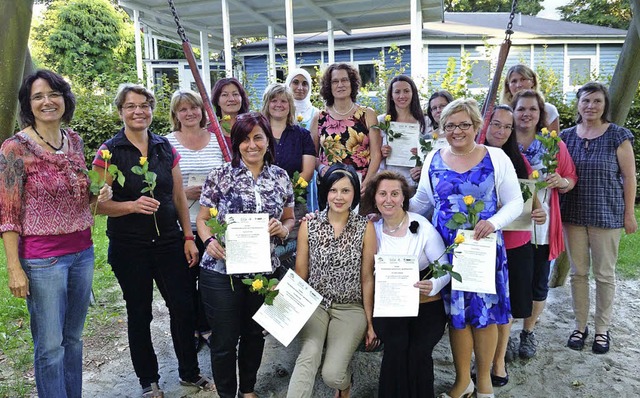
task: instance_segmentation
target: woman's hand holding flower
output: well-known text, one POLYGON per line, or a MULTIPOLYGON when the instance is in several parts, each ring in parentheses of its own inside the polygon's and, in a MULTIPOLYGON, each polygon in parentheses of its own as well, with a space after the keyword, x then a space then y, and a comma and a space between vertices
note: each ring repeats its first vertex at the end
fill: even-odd
POLYGON ((422 166, 417 166, 410 169, 410 175, 413 180, 417 182, 419 181, 421 174, 422 170, 422 166))
POLYGON ((568 186, 568 182, 557 173, 553 172, 555 173, 548 174, 545 179, 545 181, 547 184, 548 188, 564 189, 568 186))
POLYGON ((533 209, 531 214, 531 218, 536 224, 541 225, 545 223, 547 218, 546 212, 541 208, 536 208, 538 209, 533 209))
POLYGON ((207 245, 206 250, 206 251, 212 258, 217 259, 225 259, 226 257, 226 252, 224 247, 215 239, 214 239, 207 245))
POLYGON ((383 158, 385 158, 389 156, 391 152, 392 149, 391 146, 387 145, 383 145, 381 148, 381 153, 383 158))
POLYGON ((137 200, 133 202, 134 209, 133 210, 134 213, 139 213, 143 214, 150 215, 154 213, 158 210, 160 203, 159 201, 150 197, 146 196, 140 196, 137 200))
POLYGON ((474 229, 474 239, 477 240, 483 239, 492 233, 495 232, 495 228, 489 221, 485 220, 479 220, 476 225, 474 229))
POLYGON ((106 202, 107 201, 111 199, 113 195, 113 192, 111 186, 107 184, 105 184, 100 190, 100 191, 97 198, 98 203, 106 202))
POLYGON ((413 286, 419 289, 420 293, 420 295, 427 297, 428 297, 432 290, 433 286, 433 285, 432 281, 428 280, 421 280, 417 282, 413 285, 413 286))

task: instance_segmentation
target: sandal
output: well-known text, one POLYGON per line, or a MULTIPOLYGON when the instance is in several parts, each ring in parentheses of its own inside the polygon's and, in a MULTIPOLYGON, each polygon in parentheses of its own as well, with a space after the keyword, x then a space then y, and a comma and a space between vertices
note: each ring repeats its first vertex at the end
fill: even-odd
MULTIPOLYGON (((588 336, 588 327, 585 327, 584 333, 576 329, 572 333, 569 338, 567 343, 567 347, 571 349, 579 351, 583 349, 585 344, 585 341, 588 336)), ((595 341, 594 344, 595 347, 595 341)))
POLYGON ((157 382, 153 382, 147 387, 143 389, 143 393, 142 398, 161 398, 165 397, 163 392, 159 387, 158 383, 157 382))
POLYGON ((199 379, 196 381, 187 381, 180 379, 180 384, 184 386, 188 386, 197 387, 204 391, 216 391, 216 386, 212 380, 202 375, 198 375, 199 379))
POLYGON ((600 334, 596 333, 592 347, 592 352, 596 354, 604 354, 608 352, 610 348, 610 344, 611 338, 609 333, 607 330, 606 334, 600 334))

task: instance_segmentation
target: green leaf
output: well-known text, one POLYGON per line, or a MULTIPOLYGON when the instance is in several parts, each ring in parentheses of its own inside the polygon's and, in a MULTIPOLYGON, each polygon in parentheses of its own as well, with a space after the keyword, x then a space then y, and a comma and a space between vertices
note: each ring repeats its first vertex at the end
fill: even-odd
POLYGON ((457 224, 463 224, 467 222, 467 217, 464 213, 458 212, 453 215, 452 218, 457 224))
POLYGON ((451 270, 449 273, 453 279, 457 280, 458 282, 462 282, 462 279, 460 274, 456 272, 451 270))
POLYGON ((474 210, 478 213, 484 210, 485 208, 485 203, 482 201, 476 201, 476 203, 474 205, 474 210))
POLYGON ((145 193, 151 191, 151 188, 150 187, 146 187, 142 189, 141 192, 141 193, 145 193))
POLYGON ((142 175, 144 174, 143 169, 139 166, 133 166, 131 169, 132 172, 137 175, 142 175))
POLYGON ((124 187, 125 179, 125 177, 123 173, 118 170, 117 175, 117 180, 118 184, 122 187, 124 187))
POLYGON ((242 283, 246 285, 252 285, 253 281, 253 279, 247 278, 243 279, 242 278, 242 283))
POLYGON ((460 227, 461 223, 458 223, 452 218, 444 225, 448 228, 452 230, 458 229, 460 227))
POLYGON ((280 281, 276 278, 273 278, 269 280, 267 287, 270 289, 276 286, 279 282, 280 281))

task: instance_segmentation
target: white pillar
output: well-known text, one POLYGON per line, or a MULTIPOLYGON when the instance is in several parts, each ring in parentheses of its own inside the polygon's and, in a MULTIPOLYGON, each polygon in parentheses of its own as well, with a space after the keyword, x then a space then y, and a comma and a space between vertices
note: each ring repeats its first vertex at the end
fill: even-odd
POLYGON ((275 43, 273 26, 269 25, 268 28, 268 41, 269 45, 268 64, 268 78, 270 84, 276 82, 277 77, 276 73, 275 54, 275 43))
POLYGON ((153 71, 152 66, 150 61, 152 57, 151 55, 153 50, 152 45, 153 47, 152 33, 151 29, 146 25, 144 30, 145 36, 144 56, 146 60, 146 86, 148 89, 152 89, 154 84, 153 79, 153 71))
POLYGON ((221 0, 222 12, 223 36, 224 43, 225 65, 225 69, 226 77, 233 77, 233 69, 232 71, 233 64, 231 43, 230 28, 229 12, 227 0, 221 0))
POLYGON ((157 37, 152 39, 153 43, 153 48, 152 59, 157 60, 159 59, 158 45, 158 41, 157 37))
POLYGON ((138 10, 134 9, 134 37, 135 45, 136 63, 137 77, 140 82, 144 79, 143 63, 142 56, 142 49, 140 27, 139 14, 138 10))
POLYGON ((291 71, 296 68, 296 62, 294 42, 293 14, 293 7, 292 0, 285 0, 285 11, 286 25, 287 47, 287 52, 288 70, 291 71))
POLYGON ((411 26, 411 75, 417 86, 420 87, 423 79, 426 75, 424 68, 422 52, 423 52, 422 29, 423 24, 421 6, 421 0, 410 0, 411 26))
POLYGON ((327 23, 327 29, 328 37, 327 35, 328 45, 328 63, 329 65, 334 63, 335 61, 335 54, 334 37, 334 33, 332 21, 328 20, 327 23))
POLYGON ((201 74, 206 91, 208 96, 210 96, 211 88, 210 68, 208 40, 206 32, 200 31, 200 38, 201 60, 201 66, 202 64, 201 74))

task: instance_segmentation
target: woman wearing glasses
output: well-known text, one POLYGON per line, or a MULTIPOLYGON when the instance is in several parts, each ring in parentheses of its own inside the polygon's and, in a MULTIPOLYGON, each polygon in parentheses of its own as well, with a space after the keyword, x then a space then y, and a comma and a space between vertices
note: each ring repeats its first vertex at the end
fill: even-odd
POLYGON ((190 222, 188 207, 179 164, 180 156, 167 139, 149 131, 156 99, 152 93, 141 85, 122 84, 114 101, 124 126, 114 137, 103 144, 93 162, 93 169, 102 175, 109 164, 116 165, 125 176, 125 184, 121 185, 107 177, 107 181, 113 188, 113 199, 100 204, 97 211, 108 216, 106 233, 109 238, 108 260, 121 287, 126 304, 129 348, 134 368, 143 391, 143 397, 162 397, 163 393, 159 387, 158 363, 151 339, 150 325, 152 317, 153 283, 157 285, 169 310, 172 339, 178 362, 180 384, 210 391, 215 388, 212 380, 200 375, 196 350, 193 342, 195 319, 192 285, 188 269, 198 265, 199 256, 190 222), (155 176, 155 189, 145 194, 143 190, 149 187, 144 176, 133 173, 132 167, 145 165, 155 176), (105 159, 103 150, 109 150, 112 158, 105 159))
POLYGON ((592 267, 596 283, 595 336, 592 347, 593 353, 602 354, 609 351, 611 340, 609 332, 615 289, 615 268, 622 228, 628 235, 637 231, 637 222, 634 213, 636 186, 636 174, 632 142, 634 138, 629 130, 608 121, 610 101, 607 88, 598 82, 589 82, 577 91, 578 111, 577 125, 562 132, 561 136, 574 160, 580 178, 574 189, 563 197, 561 207, 571 268, 571 283, 575 328, 568 341, 568 348, 581 351, 588 335, 587 325, 589 312, 589 268, 592 267))
POLYGON ((540 141, 535 138, 539 135, 546 119, 543 97, 536 91, 532 90, 525 90, 517 93, 514 98, 513 105, 517 140, 521 151, 527 159, 533 169, 538 171, 541 179, 547 182, 547 187, 539 190, 537 194, 543 208, 548 215, 548 219, 544 224, 535 226, 532 242, 535 246, 534 251, 533 303, 531 316, 524 320, 522 332, 520 333, 519 356, 524 359, 529 359, 535 355, 538 343, 533 331, 537 321, 544 309, 548 292, 548 280, 550 269, 550 261, 556 258, 564 249, 564 242, 562 232, 562 223, 559 204, 559 193, 565 194, 573 188, 577 179, 575 167, 565 145, 561 140, 558 144, 557 167, 554 173, 549 173, 543 159, 547 151, 540 141))
MULTIPOLYGON (((495 231, 497 242, 495 276, 496 295, 452 290, 450 286, 442 290, 445 309, 449 317, 451 346, 456 372, 456 380, 450 391, 440 396, 447 397, 470 397, 474 392, 474 384, 470 379, 470 368, 472 349, 475 353, 477 369, 478 397, 494 397, 490 374, 498 334, 496 325, 509 323, 510 311, 505 247, 500 229, 515 219, 522 212, 523 202, 517 177, 510 159, 499 149, 476 144, 475 137, 482 121, 475 99, 459 99, 450 103, 441 113, 441 124, 450 147, 431 152, 425 160, 417 193, 410 201, 410 210, 422 214, 434 209, 432 223, 442 237, 446 245, 452 244, 458 231, 447 226, 454 214, 460 212, 468 216, 469 212, 464 198, 472 195, 474 202, 484 201, 484 209, 478 215, 479 220, 473 229, 475 239, 483 239, 495 231), (498 198, 502 206, 498 207, 498 198)), ((465 223, 461 228, 471 228, 471 224, 465 223)))
POLYGON ((312 123, 310 130, 316 146, 319 150, 319 159, 318 172, 323 175, 327 168, 334 163, 342 163, 350 165, 356 169, 362 182, 362 190, 377 172, 381 162, 381 138, 379 129, 370 127, 377 124, 377 118, 374 110, 355 103, 361 81, 358 70, 349 64, 331 64, 322 75, 320 93, 326 103, 326 108, 317 115, 316 121, 312 123))

